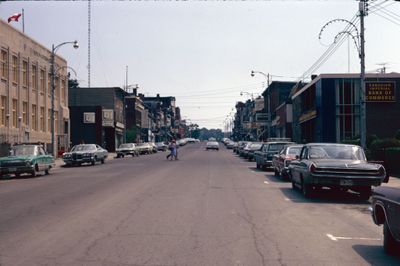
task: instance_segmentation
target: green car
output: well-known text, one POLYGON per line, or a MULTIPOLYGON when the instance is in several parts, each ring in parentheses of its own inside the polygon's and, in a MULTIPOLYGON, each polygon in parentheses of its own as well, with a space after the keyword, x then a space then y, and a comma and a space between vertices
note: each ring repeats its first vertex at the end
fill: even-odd
POLYGON ((52 167, 56 166, 55 165, 54 157, 50 155, 46 154, 42 146, 38 145, 30 144, 23 144, 19 145, 16 145, 11 148, 9 156, 0 158, 0 176, 13 174, 17 177, 25 173, 29 174, 34 178, 38 172, 43 172, 47 175, 52 167))

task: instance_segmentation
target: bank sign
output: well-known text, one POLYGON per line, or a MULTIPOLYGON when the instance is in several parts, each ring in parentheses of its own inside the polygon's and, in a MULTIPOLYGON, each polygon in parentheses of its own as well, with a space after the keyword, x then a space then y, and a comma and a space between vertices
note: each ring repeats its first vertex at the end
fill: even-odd
POLYGON ((366 82, 365 87, 366 85, 366 95, 365 100, 368 102, 396 102, 395 87, 395 83, 393 82, 366 82))

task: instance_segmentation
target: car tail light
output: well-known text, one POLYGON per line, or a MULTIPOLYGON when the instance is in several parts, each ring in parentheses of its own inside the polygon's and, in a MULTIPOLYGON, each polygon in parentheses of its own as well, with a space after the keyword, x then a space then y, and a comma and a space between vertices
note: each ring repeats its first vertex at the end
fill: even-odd
POLYGON ((310 173, 314 173, 316 170, 316 166, 313 164, 311 164, 309 168, 310 173))

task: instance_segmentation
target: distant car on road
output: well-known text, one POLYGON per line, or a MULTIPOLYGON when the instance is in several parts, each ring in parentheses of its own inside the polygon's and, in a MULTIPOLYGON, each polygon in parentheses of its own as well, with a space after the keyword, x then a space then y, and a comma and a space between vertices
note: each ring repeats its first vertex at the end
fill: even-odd
POLYGON ((139 153, 140 154, 149 154, 153 153, 153 146, 148 143, 137 143, 136 146, 139 153))
POLYGON ((218 152, 219 148, 219 143, 215 141, 210 141, 206 143, 206 150, 217 150, 218 152))
POLYGON ((50 169, 55 166, 54 157, 46 153, 41 145, 31 144, 23 144, 19 145, 11 146, 10 154, 9 156, 0 158, 0 176, 12 174, 18 177, 22 174, 28 173, 33 177, 35 177, 37 173, 43 171, 46 175, 49 174, 50 169))
POLYGON ((290 162, 289 169, 293 189, 300 188, 304 196, 308 197, 312 195, 314 189, 319 189, 325 187, 342 191, 352 190, 359 193, 361 199, 368 199, 371 194, 371 186, 379 186, 386 177, 386 172, 384 167, 380 164, 368 163, 363 150, 360 146, 343 144, 329 143, 310 143, 303 146, 299 158, 290 162))
POLYGON ((106 159, 108 155, 108 151, 100 146, 96 144, 80 144, 73 147, 70 152, 65 152, 63 155, 63 160, 66 165, 80 165, 84 163, 89 163, 93 165, 97 162, 104 164, 106 159))
POLYGON ((274 170, 275 176, 280 176, 284 178, 289 178, 289 174, 288 173, 289 169, 289 165, 292 160, 296 159, 297 158, 295 157, 300 155, 301 147, 302 149, 303 145, 293 145, 289 144, 291 145, 286 145, 279 153, 274 155, 273 157, 272 166, 274 170))
POLYGON ((123 157, 127 155, 131 155, 132 157, 137 156, 139 156, 139 153, 137 149, 135 144, 133 143, 123 143, 116 149, 117 157, 118 158, 123 157))
POLYGON ((400 188, 388 187, 378 187, 373 190, 372 199, 372 217, 375 224, 379 225, 383 224, 383 229, 384 239, 383 243, 385 252, 392 255, 400 254, 400 188))
POLYGON ((158 151, 166 151, 168 149, 168 145, 163 142, 159 142, 155 143, 156 146, 158 151))

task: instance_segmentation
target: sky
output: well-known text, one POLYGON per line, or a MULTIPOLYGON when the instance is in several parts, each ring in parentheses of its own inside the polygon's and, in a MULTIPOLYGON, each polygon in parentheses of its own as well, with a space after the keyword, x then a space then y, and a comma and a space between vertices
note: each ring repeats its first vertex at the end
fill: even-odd
MULTIPOLYGON (((262 74, 250 75, 252 70, 269 74, 272 81, 298 81, 304 76, 306 81, 312 74, 333 73, 356 73, 360 71, 360 62, 356 46, 349 34, 344 34, 345 40, 319 68, 309 70, 334 41, 335 36, 345 29, 346 22, 332 22, 321 32, 322 27, 331 20, 342 19, 353 21, 358 12, 358 0, 273 0, 269 1, 91 1, 91 24, 90 87, 123 87, 126 83, 139 86, 138 92, 150 96, 175 96, 183 118, 197 124, 201 127, 225 129, 235 112, 235 103, 261 95, 267 84, 267 79, 262 74)), ((80 46, 78 50, 66 44, 57 50, 57 55, 64 57, 77 74, 76 78, 82 88, 88 86, 88 1, 7 1, 0 3, 0 19, 6 20, 10 16, 24 9, 25 34, 51 49, 52 44, 78 40, 80 46)), ((369 15, 365 18, 365 35, 366 71, 372 73, 385 66, 387 72, 400 72, 400 3, 392 0, 370 0, 369 15)), ((22 30, 22 21, 12 23, 13 27, 22 30)), ((360 27, 357 19, 353 26, 360 27)))

